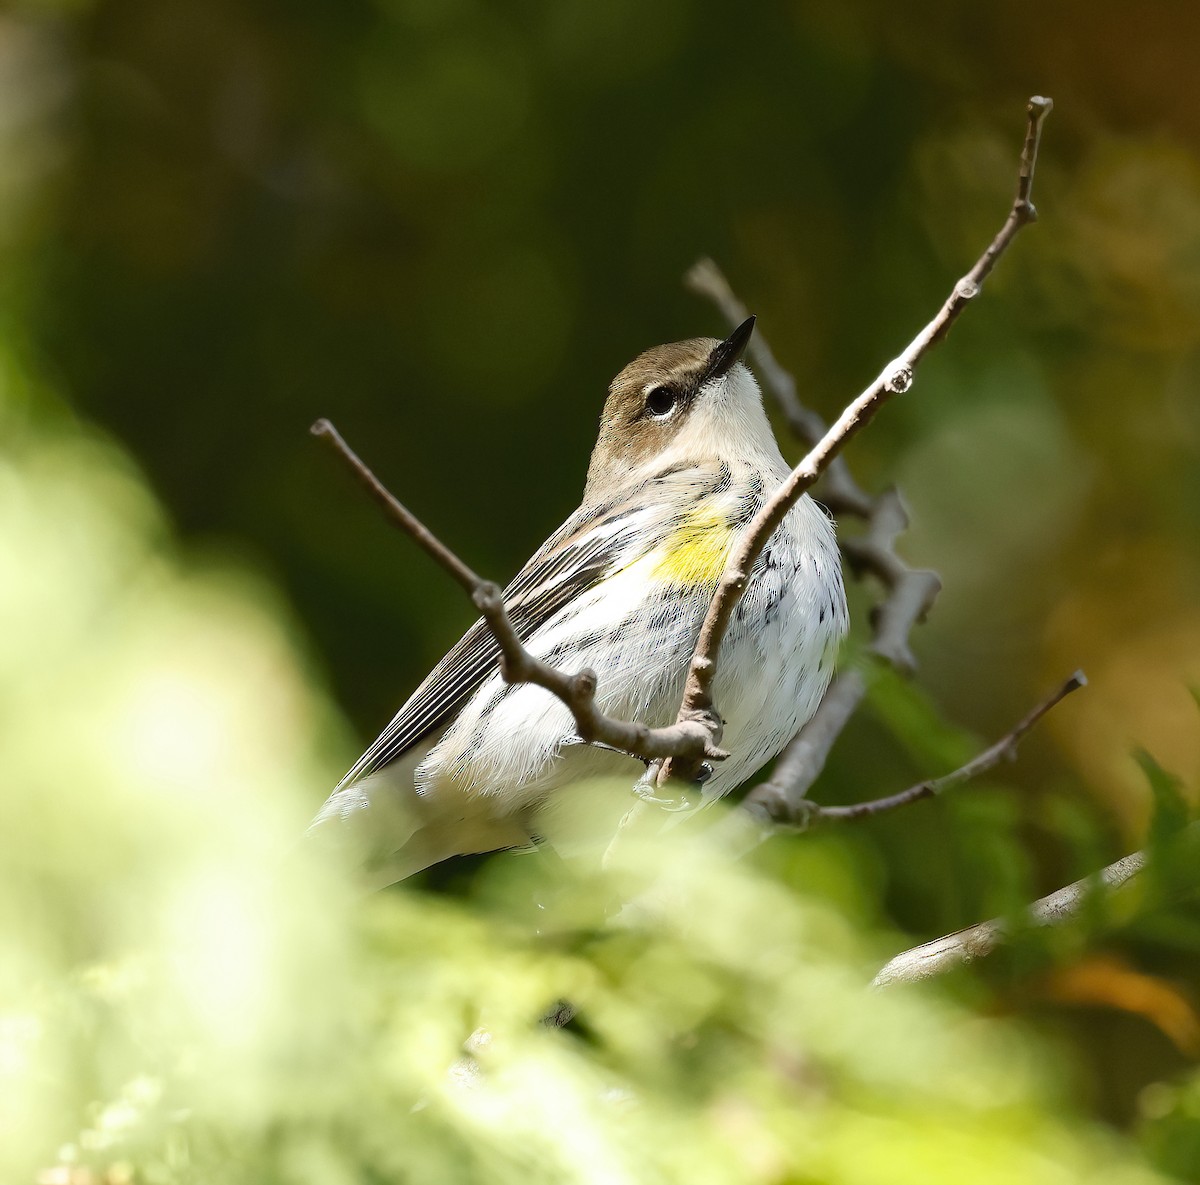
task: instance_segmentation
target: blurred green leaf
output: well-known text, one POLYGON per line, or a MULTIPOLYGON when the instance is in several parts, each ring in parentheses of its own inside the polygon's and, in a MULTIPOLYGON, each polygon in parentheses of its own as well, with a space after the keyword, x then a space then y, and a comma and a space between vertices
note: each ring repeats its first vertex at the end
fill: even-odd
MULTIPOLYGON (((810 868, 806 892, 713 846, 708 831, 635 834, 604 865, 585 854, 560 862, 501 855, 461 900, 402 888, 361 901, 307 850, 289 852, 315 790, 333 779, 323 739, 338 732, 326 699, 296 653, 285 609, 259 579, 199 564, 163 545, 165 529, 144 486, 111 442, 89 442, 68 421, 45 433, 26 424, 20 457, 6 457, 0 480, 19 476, 26 496, 0 504, 5 541, 30 544, 6 594, 26 628, 5 654, 7 707, 0 748, 19 793, 0 800, 0 1166, 5 1180, 268 1183, 386 1180, 514 1182, 857 1180, 1136 1183, 1156 1180, 1130 1147, 1064 1104, 1063 1083, 1043 1071, 1036 1038, 925 993, 870 992, 871 955, 860 929, 819 893, 820 871, 810 868), (580 1021, 566 1032, 538 1022, 561 999, 571 1000, 580 1021), (62 505, 89 516, 85 534, 63 529, 62 505), (58 630, 79 622, 62 648, 58 630)), ((821 851, 828 879, 841 877, 852 850, 828 843, 821 851)))
POLYGON ((1193 811, 1184 794, 1182 780, 1166 771, 1148 751, 1139 748, 1134 755, 1152 791, 1154 802, 1154 809, 1149 832, 1149 843, 1152 848, 1161 848, 1167 845, 1185 828, 1192 818, 1193 811))
POLYGON ((881 664, 871 677, 868 702, 872 711, 885 722, 889 731, 904 747, 917 767, 928 771, 926 776, 939 776, 963 765, 977 752, 978 744, 965 730, 950 723, 928 694, 914 683, 881 664))

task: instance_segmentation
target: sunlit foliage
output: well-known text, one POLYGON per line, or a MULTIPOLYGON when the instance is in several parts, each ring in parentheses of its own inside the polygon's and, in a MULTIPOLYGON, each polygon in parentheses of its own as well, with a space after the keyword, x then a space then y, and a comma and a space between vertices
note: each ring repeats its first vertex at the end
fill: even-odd
MULTIPOLYGON (((731 862, 686 829, 617 845, 603 874, 594 845, 563 859, 515 854, 494 861, 467 896, 442 899, 407 888, 362 901, 294 842, 308 789, 329 783, 324 744, 337 726, 286 628, 287 613, 261 581, 180 554, 142 481, 119 450, 61 415, 39 427, 28 405, 39 397, 10 355, 1 403, 9 449, 0 475, 6 631, 2 734, 6 791, 0 802, 0 1164, 5 1179, 78 1182, 643 1181, 1154 1181, 1130 1147, 1083 1114, 1052 1046, 1011 1020, 983 1019, 932 994, 870 991, 880 915, 868 893, 852 908, 801 890, 805 875, 833 887, 846 872, 847 853, 818 845, 796 852, 804 871, 731 862), (565 1000, 577 1014, 566 1030, 539 1021, 565 1000)), ((1154 1140, 1180 1139, 1163 1102, 1154 1140)), ((1176 803, 1170 778, 1154 770, 1161 795, 1176 803)))

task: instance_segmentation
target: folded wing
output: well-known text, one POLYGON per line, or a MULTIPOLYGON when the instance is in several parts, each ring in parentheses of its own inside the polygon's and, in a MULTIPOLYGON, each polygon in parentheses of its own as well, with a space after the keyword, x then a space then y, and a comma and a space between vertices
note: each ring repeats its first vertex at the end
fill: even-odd
MULTIPOLYGON (((663 541, 671 524, 635 496, 614 505, 581 509, 557 530, 528 562, 504 592, 506 608, 518 637, 524 642, 574 598, 663 541)), ((442 727, 497 668, 500 650, 484 620, 477 620, 438 664, 339 784, 338 790, 396 761, 423 738, 442 727)))

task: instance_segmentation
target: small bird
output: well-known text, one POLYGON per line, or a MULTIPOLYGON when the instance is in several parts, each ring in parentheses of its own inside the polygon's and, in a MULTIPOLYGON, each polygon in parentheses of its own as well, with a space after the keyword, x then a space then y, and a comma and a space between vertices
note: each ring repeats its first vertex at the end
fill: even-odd
MULTIPOLYGON (((700 625, 732 548, 761 505, 789 473, 763 408, 759 386, 741 358, 755 326, 751 316, 725 340, 701 338, 650 348, 622 370, 609 388, 580 506, 536 552, 504 592, 511 622, 530 653, 571 673, 590 666, 598 676, 597 705, 607 715, 661 727, 674 721, 700 625)), ((582 741, 567 706, 539 686, 504 683, 496 644, 487 626, 478 620, 436 666, 331 794, 309 830, 351 845, 372 887, 382 887, 453 856, 528 845, 540 834, 539 819, 568 793, 599 776, 637 778, 637 758, 582 741)), ((705 802, 731 791, 775 756, 816 709, 828 685, 848 618, 834 526, 828 514, 805 494, 790 511, 756 562, 721 647, 714 691, 728 757, 715 763, 701 793, 705 802)))

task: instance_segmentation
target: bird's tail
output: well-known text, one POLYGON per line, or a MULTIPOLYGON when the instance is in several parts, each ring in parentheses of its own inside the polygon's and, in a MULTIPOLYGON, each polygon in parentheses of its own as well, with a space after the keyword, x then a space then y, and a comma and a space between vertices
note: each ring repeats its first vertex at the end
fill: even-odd
POLYGON ((362 780, 338 788, 326 801, 306 832, 306 841, 327 848, 368 891, 382 889, 453 856, 484 852, 528 844, 529 836, 514 819, 493 814, 494 802, 463 796, 453 787, 440 788, 435 794, 417 793, 410 770, 389 767, 362 780))

